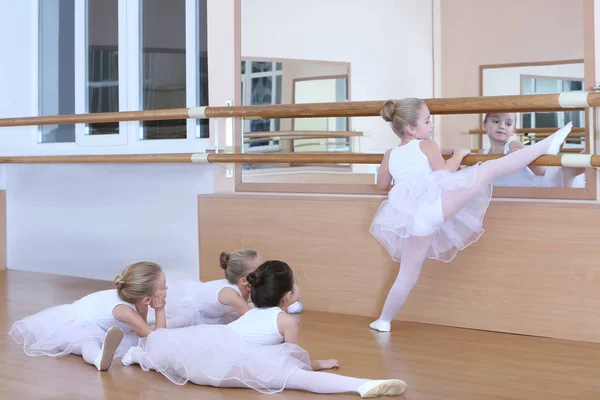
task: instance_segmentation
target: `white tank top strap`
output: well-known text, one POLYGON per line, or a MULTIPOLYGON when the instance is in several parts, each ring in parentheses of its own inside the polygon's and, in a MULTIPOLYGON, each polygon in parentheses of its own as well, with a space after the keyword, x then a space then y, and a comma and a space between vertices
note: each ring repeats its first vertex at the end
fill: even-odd
POLYGON ((240 296, 242 295, 240 290, 238 286, 236 285, 230 284, 229 282, 225 281, 225 284, 216 292, 217 298, 218 301, 218 296, 221 290, 222 290, 225 288, 231 288, 235 290, 240 296))
POLYGON ((137 312, 137 310, 134 304, 127 302, 123 300, 119 297, 117 292, 115 292, 116 296, 116 300, 114 304, 113 309, 117 306, 123 304, 121 305, 126 305, 130 307, 135 311, 137 312))
MULTIPOLYGON (((508 154, 510 150, 510 143, 512 142, 506 142, 504 146, 503 154, 508 154)), ((488 155, 490 150, 490 148, 486 148, 482 150, 484 155, 488 155)))

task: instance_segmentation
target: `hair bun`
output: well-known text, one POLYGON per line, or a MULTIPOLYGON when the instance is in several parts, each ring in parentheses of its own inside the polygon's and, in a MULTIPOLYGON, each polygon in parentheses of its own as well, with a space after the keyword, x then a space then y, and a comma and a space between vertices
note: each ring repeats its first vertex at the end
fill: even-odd
POLYGON ((255 286, 260 285, 263 281, 264 280, 262 275, 259 275, 254 272, 252 272, 252 273, 248 275, 246 279, 251 286, 255 286))
POLYGON ((125 281, 124 283, 124 278, 122 274, 119 274, 115 279, 115 285, 119 290, 123 289, 126 285, 125 281))
POLYGON ((222 252, 220 255, 219 260, 220 266, 223 270, 227 270, 228 264, 229 264, 230 254, 226 252, 222 252))
POLYGON ((393 119, 395 112, 396 102, 392 100, 389 100, 384 103, 382 107, 381 114, 382 118, 387 122, 391 122, 393 119))

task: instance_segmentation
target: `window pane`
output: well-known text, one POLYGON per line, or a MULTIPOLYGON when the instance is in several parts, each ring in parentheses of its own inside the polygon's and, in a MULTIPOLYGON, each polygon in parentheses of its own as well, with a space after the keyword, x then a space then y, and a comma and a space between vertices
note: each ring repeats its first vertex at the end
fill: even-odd
MULTIPOLYGON (((88 45, 87 108, 89 113, 119 112, 119 86, 118 63, 118 0, 88 0, 88 28, 88 45)), ((109 123, 98 123, 88 125, 87 133, 92 135, 105 134, 119 134, 119 122, 111 122, 109 123)))
POLYGON ((535 83, 535 93, 540 94, 549 94, 558 92, 557 80, 548 78, 536 78, 535 83))
MULTIPOLYGON (((197 0, 198 13, 197 15, 196 26, 198 34, 197 39, 198 69, 198 86, 196 104, 198 106, 209 106, 208 67, 207 40, 207 0, 197 0)), ((197 121, 197 126, 199 130, 197 137, 202 138, 209 138, 209 119, 202 119, 197 121)))
MULTIPOLYGON (((142 110, 154 110, 186 107, 186 58, 185 25, 185 0, 145 0, 141 3, 141 37, 142 53, 141 64, 142 110)), ((141 121, 143 139, 183 139, 187 137, 186 120, 147 121, 141 121)))
MULTIPOLYGON (((64 114, 75 114, 74 57, 74 0, 39 0, 39 68, 40 72, 39 107, 40 115, 45 116, 64 114)), ((72 123, 68 125, 44 125, 39 128, 41 143, 75 142, 75 127, 72 123)))
POLYGON ((252 73, 254 73, 267 72, 272 70, 273 63, 271 62, 252 62, 252 73))

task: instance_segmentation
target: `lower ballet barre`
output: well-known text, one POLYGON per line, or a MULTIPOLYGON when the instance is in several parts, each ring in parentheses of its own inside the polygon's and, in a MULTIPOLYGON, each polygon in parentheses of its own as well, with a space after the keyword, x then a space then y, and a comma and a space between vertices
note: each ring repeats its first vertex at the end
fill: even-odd
MULTIPOLYGON (((380 164, 384 154, 348 153, 310 153, 264 154, 215 153, 148 154, 108 155, 79 155, 57 156, 16 156, 0 157, 0 164, 43 164, 84 163, 93 164, 116 163, 190 163, 199 164, 212 163, 221 164, 244 163, 262 163, 266 164, 281 163, 316 164, 380 164)), ((552 166, 594 168, 600 167, 600 155, 582 154, 562 154, 558 155, 543 155, 529 165, 533 166, 552 166)), ((461 164, 467 166, 503 157, 503 155, 485 155, 473 154, 465 157, 461 164)), ((450 154, 444 156, 447 160, 450 154)))

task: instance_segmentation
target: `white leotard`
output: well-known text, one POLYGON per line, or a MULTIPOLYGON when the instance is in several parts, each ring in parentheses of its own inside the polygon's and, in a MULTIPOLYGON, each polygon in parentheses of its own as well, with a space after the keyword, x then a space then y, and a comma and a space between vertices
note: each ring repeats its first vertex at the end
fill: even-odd
POLYGON ((270 345, 283 343, 284 339, 279 331, 277 323, 278 315, 284 312, 278 306, 271 308, 256 308, 252 309, 235 321, 229 324, 233 331, 240 335, 247 341, 257 344, 266 345, 270 345))

